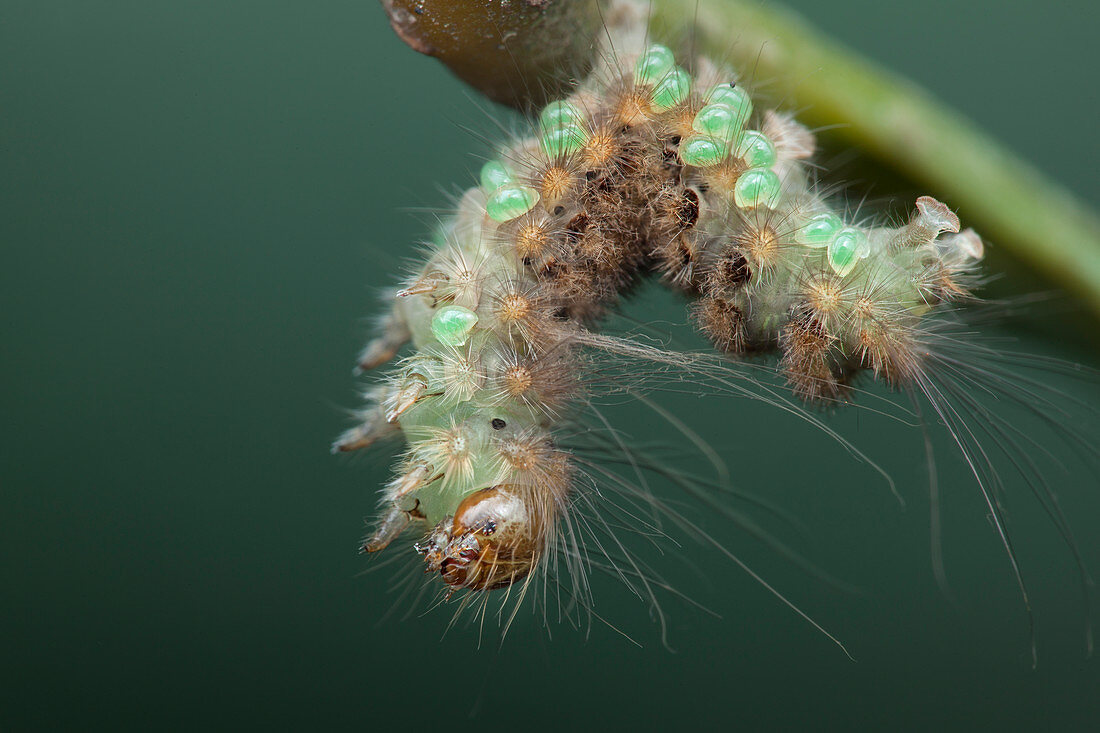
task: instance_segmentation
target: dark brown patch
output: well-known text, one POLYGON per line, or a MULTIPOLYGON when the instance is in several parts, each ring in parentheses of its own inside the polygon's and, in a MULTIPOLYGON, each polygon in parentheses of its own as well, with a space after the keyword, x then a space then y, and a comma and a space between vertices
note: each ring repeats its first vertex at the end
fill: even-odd
POLYGON ((700 211, 700 203, 698 195, 691 188, 686 188, 683 192, 680 207, 678 212, 681 223, 684 228, 689 228, 694 226, 698 220, 700 211))
POLYGON ((708 296, 700 299, 695 306, 693 316, 701 332, 709 338, 719 350, 732 353, 744 353, 749 349, 746 318, 741 306, 730 299, 708 296))

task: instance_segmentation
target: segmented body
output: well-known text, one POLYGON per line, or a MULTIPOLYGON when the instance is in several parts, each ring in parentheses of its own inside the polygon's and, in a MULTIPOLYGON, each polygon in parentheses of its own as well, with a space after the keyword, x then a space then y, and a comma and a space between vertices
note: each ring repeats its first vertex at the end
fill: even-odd
POLYGON ((382 550, 412 521, 428 534, 416 547, 449 586, 483 590, 507 586, 539 567, 567 520, 574 476, 569 454, 555 446, 554 432, 581 396, 582 337, 637 279, 653 273, 693 297, 693 320, 720 350, 734 354, 778 349, 781 369, 797 394, 808 401, 841 399, 853 374, 863 369, 902 386, 919 378, 925 353, 923 321, 938 304, 967 296, 966 278, 982 253, 982 242, 942 203, 923 196, 908 224, 896 228, 864 226, 847 218, 816 191, 805 166, 814 149, 813 135, 787 115, 758 108, 735 72, 698 58, 685 70, 666 47, 647 43, 642 19, 620 12, 601 62, 574 94, 543 109, 533 137, 514 142, 482 168, 480 185, 464 193, 455 214, 439 229, 428 262, 399 290, 383 336, 369 345, 362 359, 368 369, 387 361, 410 338, 415 349, 373 393, 362 423, 337 441, 340 451, 361 447, 398 430, 409 446, 383 497, 383 518, 365 549, 382 550))

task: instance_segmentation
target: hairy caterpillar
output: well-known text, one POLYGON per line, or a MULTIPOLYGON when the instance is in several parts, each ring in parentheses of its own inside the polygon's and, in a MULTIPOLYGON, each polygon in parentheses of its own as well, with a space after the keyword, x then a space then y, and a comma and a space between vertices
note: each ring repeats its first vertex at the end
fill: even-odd
MULTIPOLYGON (((972 462, 980 481, 988 480, 978 440, 953 406, 960 378, 945 384, 941 375, 962 368, 953 352, 960 347, 937 320, 950 303, 968 298, 982 250, 982 240, 936 199, 921 197, 909 222, 899 227, 866 226, 843 215, 816 191, 806 165, 815 145, 811 133, 784 113, 756 109, 742 78, 704 59, 679 58, 646 38, 644 19, 633 9, 619 8, 609 16, 610 41, 600 64, 572 95, 543 109, 533 138, 515 142, 482 168, 480 185, 464 194, 455 216, 440 227, 427 262, 401 288, 383 336, 369 345, 361 360, 365 369, 386 362, 411 338, 416 350, 373 394, 360 424, 336 442, 339 451, 365 447, 384 435, 400 433, 410 446, 383 498, 383 517, 364 549, 382 550, 411 523, 430 532, 416 547, 449 588, 487 591, 529 581, 552 563, 554 553, 579 557, 571 515, 580 473, 571 453, 555 438, 582 405, 589 351, 608 351, 661 362, 674 357, 592 333, 600 320, 639 279, 652 272, 694 299, 691 317, 722 353, 779 353, 779 367, 798 398, 817 403, 844 403, 858 374, 869 373, 903 390, 924 393, 972 462)), ((999 509, 991 499, 990 510, 1001 528, 999 509)))

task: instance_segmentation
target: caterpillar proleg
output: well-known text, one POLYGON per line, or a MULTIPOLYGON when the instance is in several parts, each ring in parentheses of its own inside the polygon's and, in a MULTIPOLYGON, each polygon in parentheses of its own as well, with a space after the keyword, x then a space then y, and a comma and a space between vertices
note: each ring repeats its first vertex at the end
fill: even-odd
MULTIPOLYGON (((818 189, 809 164, 816 149, 813 133, 784 111, 761 108, 744 75, 710 59, 676 52, 649 37, 643 9, 617 2, 607 13, 606 43, 589 75, 566 96, 542 108, 529 135, 503 146, 439 227, 424 261, 394 294, 382 334, 368 345, 359 359, 362 369, 380 368, 411 342, 413 350, 371 389, 359 423, 335 442, 337 452, 363 448, 386 436, 400 437, 408 444, 392 480, 383 490, 381 517, 363 547, 367 552, 383 551, 408 530, 420 533, 413 546, 450 592, 484 593, 518 586, 520 598, 539 574, 583 556, 573 513, 583 475, 594 475, 562 441, 599 374, 593 363, 603 354, 728 378, 742 356, 771 354, 797 402, 829 406, 849 403, 857 380, 870 376, 929 403, 931 419, 944 424, 971 466, 997 531, 1013 559, 982 434, 1003 445, 1014 429, 972 400, 970 371, 976 358, 990 381, 1011 384, 997 353, 969 347, 951 331, 953 305, 971 299, 985 247, 979 234, 964 226, 949 206, 928 195, 917 198, 905 223, 879 226, 853 217, 818 189), (728 361, 671 352, 597 333, 602 320, 640 280, 653 276, 690 299, 690 319, 728 361)), ((1053 503, 1049 508, 1060 529, 1066 525, 1053 503)), ((1016 392, 1042 401, 1041 389, 1016 392)))

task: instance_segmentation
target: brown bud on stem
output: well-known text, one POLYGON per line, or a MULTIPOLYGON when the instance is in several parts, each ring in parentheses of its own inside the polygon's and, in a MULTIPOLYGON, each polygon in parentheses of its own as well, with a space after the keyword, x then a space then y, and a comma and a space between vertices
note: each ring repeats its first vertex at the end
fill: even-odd
POLYGON ((520 109, 536 108, 558 95, 570 80, 583 76, 590 66, 601 22, 598 0, 515 0, 511 2, 486 2, 482 0, 380 0, 397 35, 415 51, 438 58, 460 78, 493 100, 520 109))

